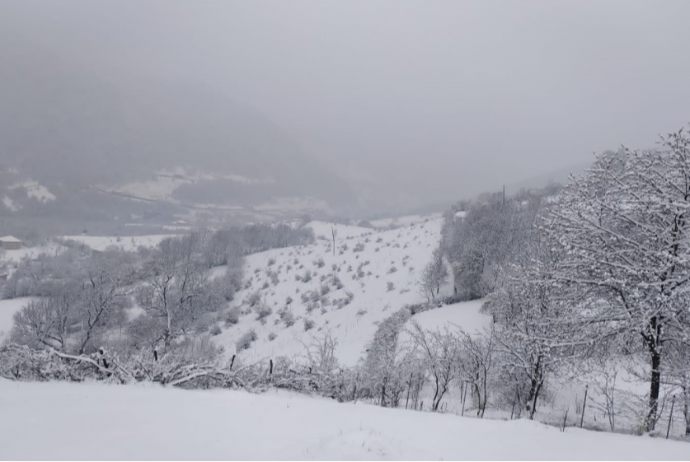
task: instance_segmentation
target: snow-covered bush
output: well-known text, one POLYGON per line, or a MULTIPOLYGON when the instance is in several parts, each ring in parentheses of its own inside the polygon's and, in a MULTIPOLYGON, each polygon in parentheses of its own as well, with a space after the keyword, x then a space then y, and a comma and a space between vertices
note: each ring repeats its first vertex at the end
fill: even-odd
POLYGON ((263 303, 259 303, 254 307, 254 311, 257 315, 256 320, 260 321, 265 322, 265 318, 271 315, 272 313, 272 308, 267 305, 263 303))
POLYGON ((255 330, 250 330, 244 334, 237 340, 236 345, 236 349, 238 352, 241 351, 246 350, 250 348, 252 343, 258 338, 255 330))

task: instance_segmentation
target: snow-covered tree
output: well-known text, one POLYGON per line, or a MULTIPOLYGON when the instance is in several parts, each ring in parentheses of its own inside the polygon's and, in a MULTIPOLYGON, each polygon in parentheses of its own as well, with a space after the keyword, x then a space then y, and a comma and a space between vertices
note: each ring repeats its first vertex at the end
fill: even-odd
POLYGON ((472 336, 460 329, 457 333, 457 343, 458 347, 456 361, 456 372, 458 380, 466 387, 470 387, 473 399, 477 408, 477 416, 483 417, 488 403, 490 382, 494 373, 496 340, 493 328, 481 335, 472 336))
POLYGON ((148 269, 150 276, 146 284, 140 287, 136 295, 138 303, 145 310, 145 317, 139 322, 146 324, 153 342, 162 342, 165 349, 169 348, 174 340, 192 329, 196 321, 204 314, 218 309, 224 300, 216 291, 210 290, 213 286, 199 253, 200 242, 192 235, 181 238, 166 239, 161 242, 153 255, 148 269))
POLYGON ((459 338, 447 329, 443 331, 426 331, 417 322, 413 321, 409 334, 413 339, 415 349, 421 359, 421 363, 428 373, 434 392, 432 400, 432 411, 437 411, 443 398, 450 388, 457 375, 457 361, 460 345, 459 338))
POLYGON ((439 294, 441 286, 448 280, 448 271, 442 250, 439 246, 432 252, 432 259, 423 271, 420 283, 420 287, 429 300, 433 300, 439 294))
POLYGON ((559 283, 580 288, 584 303, 574 303, 570 319, 563 322, 584 327, 581 331, 583 344, 614 336, 632 350, 639 346, 647 353, 650 369, 649 408, 646 421, 647 430, 653 430, 657 417, 664 354, 672 344, 686 339, 688 332, 685 321, 687 306, 685 294, 690 286, 690 221, 690 137, 682 130, 663 138, 661 149, 650 152, 624 150, 600 156, 586 175, 573 181, 564 188, 556 205, 547 216, 543 226, 548 235, 562 247, 564 255, 555 278, 559 283))

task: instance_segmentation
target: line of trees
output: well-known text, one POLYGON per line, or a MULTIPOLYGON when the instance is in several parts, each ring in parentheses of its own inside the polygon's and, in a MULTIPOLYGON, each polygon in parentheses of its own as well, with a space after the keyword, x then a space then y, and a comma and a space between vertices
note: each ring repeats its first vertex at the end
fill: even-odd
POLYGON ((614 357, 643 362, 649 391, 644 420, 644 430, 654 431, 660 414, 663 388, 680 391, 688 404, 688 378, 690 370, 690 320, 688 290, 690 286, 690 136, 683 130, 663 137, 659 149, 648 151, 621 150, 600 155, 586 174, 569 182, 556 194, 557 189, 521 194, 509 200, 491 196, 448 214, 443 234, 443 248, 453 267, 456 292, 465 299, 485 298, 484 309, 494 317, 493 340, 503 383, 513 383, 514 393, 532 414, 550 376, 561 368, 614 357))
POLYGON ((135 355, 141 352, 158 359, 179 348, 188 348, 190 344, 201 340, 217 316, 242 286, 244 256, 255 251, 313 242, 313 232, 307 228, 294 228, 283 225, 253 225, 249 227, 197 232, 186 235, 164 239, 154 249, 141 248, 136 252, 126 252, 116 248, 96 252, 83 245, 73 245, 57 255, 42 255, 35 260, 25 259, 3 287, 3 296, 9 298, 30 296, 35 298, 16 314, 10 340, 19 345, 77 355, 90 354, 102 348, 117 350, 124 355, 135 355), (216 266, 226 266, 223 273, 209 271, 216 266))

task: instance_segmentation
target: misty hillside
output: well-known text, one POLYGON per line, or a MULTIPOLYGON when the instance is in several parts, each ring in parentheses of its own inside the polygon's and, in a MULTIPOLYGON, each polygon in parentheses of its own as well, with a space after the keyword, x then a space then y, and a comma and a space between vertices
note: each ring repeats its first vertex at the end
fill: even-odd
POLYGON ((42 51, 9 39, 0 41, 0 126, 0 167, 16 169, 19 180, 34 180, 50 188, 66 183, 79 188, 95 185, 108 190, 139 181, 151 181, 159 171, 183 171, 195 174, 196 181, 173 193, 179 202, 236 205, 255 205, 278 198, 307 196, 326 201, 330 205, 343 205, 350 201, 352 195, 346 182, 309 157, 293 140, 255 110, 236 103, 220 93, 200 85, 188 85, 130 79, 105 80, 57 59, 42 51), (237 178, 262 180, 237 182, 237 178))

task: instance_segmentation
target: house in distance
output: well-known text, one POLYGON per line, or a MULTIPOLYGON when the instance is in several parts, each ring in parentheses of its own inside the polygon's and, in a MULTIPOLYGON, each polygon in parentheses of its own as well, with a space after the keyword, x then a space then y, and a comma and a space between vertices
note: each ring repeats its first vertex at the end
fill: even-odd
POLYGON ((22 241, 12 236, 5 236, 0 238, 0 247, 4 250, 19 250, 22 246, 22 241))

